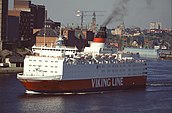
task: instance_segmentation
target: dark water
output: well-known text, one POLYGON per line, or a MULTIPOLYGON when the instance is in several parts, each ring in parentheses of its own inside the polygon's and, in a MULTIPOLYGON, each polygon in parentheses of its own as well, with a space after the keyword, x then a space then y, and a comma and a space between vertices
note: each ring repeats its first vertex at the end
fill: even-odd
POLYGON ((148 85, 146 89, 138 90, 125 90, 106 92, 91 94, 66 95, 28 95, 24 93, 25 91, 24 87, 20 83, 16 78, 15 74, 11 75, 5 74, 7 75, 0 75, 0 113, 172 113, 172 61, 148 61, 148 85))

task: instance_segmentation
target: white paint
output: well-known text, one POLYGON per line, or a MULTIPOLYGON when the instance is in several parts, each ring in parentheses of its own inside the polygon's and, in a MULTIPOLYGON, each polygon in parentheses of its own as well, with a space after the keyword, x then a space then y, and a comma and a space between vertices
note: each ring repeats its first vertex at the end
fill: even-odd
POLYGON ((122 86, 123 84, 123 77, 119 77, 115 78, 101 78, 91 79, 92 87, 92 88, 105 87, 119 86, 122 86))

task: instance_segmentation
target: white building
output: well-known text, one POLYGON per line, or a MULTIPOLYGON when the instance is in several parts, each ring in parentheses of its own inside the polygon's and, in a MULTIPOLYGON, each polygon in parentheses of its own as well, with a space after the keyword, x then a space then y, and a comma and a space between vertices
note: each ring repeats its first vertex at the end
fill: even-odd
POLYGON ((150 25, 150 29, 161 29, 162 27, 162 26, 161 22, 151 22, 150 25))

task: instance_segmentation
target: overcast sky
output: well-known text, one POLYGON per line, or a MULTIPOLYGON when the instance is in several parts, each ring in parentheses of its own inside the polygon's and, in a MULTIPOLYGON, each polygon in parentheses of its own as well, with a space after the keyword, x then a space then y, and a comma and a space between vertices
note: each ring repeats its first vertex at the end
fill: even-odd
MULTIPOLYGON (((148 28, 149 28, 149 23, 157 21, 162 23, 162 27, 165 28, 172 28, 172 0, 32 0, 32 3, 45 5, 45 6, 48 11, 48 17, 55 21, 61 21, 63 25, 72 24, 72 23, 81 25, 80 24, 80 17, 76 17, 76 12, 77 10, 88 11, 106 11, 104 12, 96 12, 96 14, 101 16, 97 16, 97 24, 102 25, 112 13, 114 10, 122 7, 125 10, 117 14, 123 14, 124 16, 124 22, 127 27, 133 26, 137 26, 143 28, 141 29, 148 28), (120 1, 126 2, 124 3, 126 4, 121 3, 120 1)), ((110 23, 108 25, 109 29, 115 27, 121 23, 120 19, 118 17, 114 17, 110 23)), ((89 24, 91 20, 91 16, 85 16, 84 19, 84 25, 88 25, 89 24)), ((10 8, 12 8, 13 0, 9 0, 10 8)), ((88 13, 88 12, 84 14, 87 15, 92 15, 92 13, 88 13)))

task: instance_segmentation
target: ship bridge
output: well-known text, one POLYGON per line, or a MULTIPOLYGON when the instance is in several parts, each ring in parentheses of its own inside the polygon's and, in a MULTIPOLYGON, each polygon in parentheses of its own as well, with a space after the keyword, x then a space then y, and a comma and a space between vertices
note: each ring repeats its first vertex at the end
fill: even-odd
POLYGON ((39 54, 41 56, 56 56, 54 57, 58 56, 71 55, 72 55, 76 54, 78 49, 75 47, 64 47, 66 46, 58 47, 41 47, 33 46, 32 48, 33 54, 39 54))

